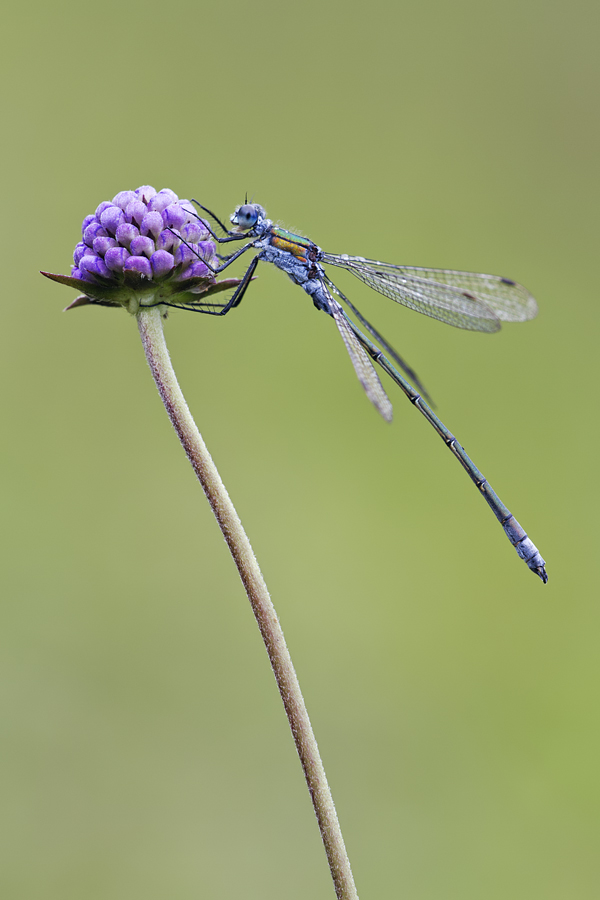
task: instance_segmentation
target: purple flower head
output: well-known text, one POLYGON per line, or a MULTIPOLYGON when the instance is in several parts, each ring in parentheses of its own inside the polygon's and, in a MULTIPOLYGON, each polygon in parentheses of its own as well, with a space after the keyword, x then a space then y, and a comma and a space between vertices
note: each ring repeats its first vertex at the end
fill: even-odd
POLYGON ((136 190, 125 190, 98 205, 94 214, 86 216, 82 225, 82 238, 75 247, 70 277, 43 273, 52 279, 79 289, 83 293, 71 306, 95 303, 107 306, 124 306, 134 313, 142 306, 175 305, 193 308, 208 294, 235 287, 240 281, 230 278, 217 284, 213 271, 219 264, 214 242, 209 239, 208 229, 188 200, 180 200, 172 190, 164 189, 158 192, 146 184, 136 190))

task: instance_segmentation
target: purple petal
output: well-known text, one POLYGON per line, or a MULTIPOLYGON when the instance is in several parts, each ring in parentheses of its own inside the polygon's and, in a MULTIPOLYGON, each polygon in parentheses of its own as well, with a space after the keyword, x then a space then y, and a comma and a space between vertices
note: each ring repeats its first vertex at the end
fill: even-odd
POLYGON ((136 195, 134 191, 121 191, 113 198, 112 205, 117 206, 122 209, 125 210, 128 204, 133 201, 137 199, 136 195))
POLYGON ((79 262, 84 255, 89 254, 94 252, 85 243, 79 242, 76 246, 74 252, 73 257, 75 265, 78 266, 79 262))
POLYGON ((81 258, 79 269, 85 271, 93 275, 100 275, 106 277, 110 277, 110 272, 105 263, 100 257, 87 255, 81 258))
POLYGON ((110 201, 103 201, 96 209, 95 214, 96 220, 100 222, 102 212, 113 205, 110 201))
POLYGON ((162 217, 164 221, 164 225, 178 230, 186 221, 187 217, 187 213, 182 209, 178 203, 173 203, 164 209, 162 213, 162 217))
POLYGON ((180 200, 179 202, 181 207, 184 211, 186 215, 186 222, 191 222, 197 220, 197 214, 194 205, 188 200, 180 200))
POLYGON ((169 206, 178 201, 177 195, 172 191, 168 189, 162 189, 149 201, 148 206, 149 210, 161 212, 169 206))
POLYGON ((138 227, 147 213, 147 206, 140 199, 135 199, 125 208, 125 213, 127 220, 138 225, 138 227))
POLYGON ((188 243, 195 243, 206 239, 209 237, 209 233, 202 220, 197 219, 183 226, 181 230, 181 235, 188 243))
POLYGON ((196 261, 182 271, 178 277, 178 280, 185 280, 192 277, 206 277, 211 274, 207 266, 203 263, 199 261, 196 261))
POLYGON ((111 205, 102 212, 100 220, 105 229, 111 234, 114 235, 119 225, 123 224, 125 221, 125 213, 118 207, 111 205))
POLYGON ((215 246, 214 242, 210 241, 202 241, 198 243, 198 252, 201 257, 206 260, 212 263, 215 256, 215 246))
POLYGON ((91 224, 96 221, 95 215, 91 214, 84 218, 82 225, 82 233, 83 235, 87 227, 91 224))
POLYGON ((195 245, 188 245, 182 244, 176 248, 174 256, 176 265, 185 264, 197 261, 199 258, 195 245))
POLYGON ((156 245, 157 249, 170 250, 179 246, 180 242, 179 238, 170 231, 168 230, 163 230, 156 240, 156 245))
POLYGON ((158 237, 164 226, 162 215, 156 211, 151 211, 145 215, 141 223, 140 230, 143 235, 151 235, 154 237, 158 237))
POLYGON ((118 226, 115 236, 118 243, 125 247, 129 247, 132 240, 137 236, 139 236, 139 231, 137 227, 132 224, 125 223, 118 226))
POLYGON ((129 247, 130 251, 133 256, 145 256, 150 257, 155 251, 155 245, 153 240, 147 236, 139 235, 133 238, 129 247))
POLYGON ((126 261, 123 267, 123 271, 134 271, 150 279, 152 278, 152 268, 150 262, 146 257, 138 256, 130 256, 126 261))
POLYGON ((117 241, 115 239, 108 237, 100 236, 95 238, 93 244, 93 248, 96 254, 103 257, 108 249, 117 245, 117 241))
POLYGON ((92 283, 97 284, 94 278, 86 271, 80 269, 76 267, 71 267, 71 277, 77 278, 92 283))
POLYGON ((98 222, 94 220, 92 223, 87 226, 83 234, 84 242, 91 248, 95 238, 101 236, 107 236, 107 232, 103 226, 98 222))
POLYGON ((157 250, 151 257, 150 261, 154 275, 159 276, 163 275, 170 271, 174 266, 174 258, 172 254, 164 250, 157 250))
POLYGON ((152 186, 146 185, 142 186, 135 190, 135 195, 143 202, 147 204, 157 193, 155 189, 152 186))
POLYGON ((105 263, 108 268, 114 271, 118 271, 122 272, 126 261, 130 256, 129 251, 123 247, 115 247, 107 250, 105 257, 105 263))

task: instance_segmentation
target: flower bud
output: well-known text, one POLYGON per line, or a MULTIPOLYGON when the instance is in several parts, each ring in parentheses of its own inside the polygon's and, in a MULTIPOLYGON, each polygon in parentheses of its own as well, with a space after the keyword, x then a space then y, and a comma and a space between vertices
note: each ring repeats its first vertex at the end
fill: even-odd
POLYGON ((218 261, 216 258, 215 245, 212 241, 202 241, 197 244, 198 254, 213 266, 217 265, 218 261))
POLYGON ((187 218, 187 213, 179 204, 173 203, 166 208, 162 213, 162 216, 165 226, 177 230, 183 226, 187 218))
POLYGON ((118 226, 115 237, 119 245, 129 248, 131 241, 137 236, 139 236, 139 229, 134 225, 129 223, 125 223, 118 226))
POLYGON ((186 279, 196 277, 205 277, 210 275, 210 271, 206 265, 206 264, 200 261, 196 261, 182 271, 181 276, 182 279, 186 279))
POLYGON ((73 255, 74 262, 76 267, 78 266, 79 262, 84 255, 88 254, 93 253, 93 250, 84 243, 80 241, 76 246, 73 255))
POLYGON ((183 226, 180 231, 182 238, 184 239, 189 243, 196 243, 205 240, 209 237, 209 233, 203 221, 199 219, 196 219, 183 226))
POLYGON ((155 211, 161 212, 171 204, 179 202, 176 194, 168 189, 163 189, 155 194, 148 202, 148 210, 155 211))
POLYGON ((157 249, 161 249, 169 251, 179 246, 180 242, 179 238, 171 230, 163 230, 156 240, 156 245, 157 249))
POLYGON ((125 210, 127 221, 139 226, 148 211, 146 204, 138 199, 133 199, 127 206, 125 210))
POLYGON ((129 247, 131 255, 138 256, 147 256, 148 258, 155 252, 155 243, 147 236, 139 235, 133 238, 129 247))
POLYGON ((90 247, 92 247, 94 239, 99 236, 108 236, 107 232, 100 222, 96 221, 92 221, 86 228, 83 234, 84 242, 90 247))
POLYGON ((164 227, 163 221, 163 217, 158 211, 149 211, 143 218, 140 227, 141 235, 149 235, 156 238, 160 234, 164 227))
POLYGON ((137 199, 136 195, 134 191, 120 191, 113 199, 112 204, 124 210, 125 210, 129 203, 137 199))
POLYGON ((146 257, 140 256, 130 256, 124 264, 123 269, 124 272, 128 271, 137 273, 146 278, 150 279, 152 276, 152 270, 150 262, 146 257))
POLYGON ((114 238, 99 236, 93 240, 93 249, 96 254, 103 257, 109 248, 117 246, 117 242, 114 238))
POLYGON ((174 255, 175 265, 187 264, 195 261, 199 259, 199 255, 197 250, 197 246, 192 244, 182 244, 176 248, 176 250, 174 255))
POLYGON ((107 250, 105 257, 105 265, 114 272, 122 272, 126 261, 131 254, 125 247, 114 247, 107 250))
POLYGON ((152 254, 150 261, 155 277, 159 277, 164 275, 174 268, 174 258, 172 254, 164 250, 158 250, 152 254))
POLYGON ((84 234, 87 227, 91 224, 97 221, 95 216, 96 215, 92 214, 85 217, 82 224, 82 235, 84 234))
POLYGON ((103 210, 99 218, 102 225, 110 235, 114 235, 119 225, 123 224, 125 221, 125 213, 118 207, 111 205, 103 210))
POLYGON ((81 258, 79 268, 82 270, 87 272, 91 275, 98 275, 106 278, 110 277, 110 273, 104 261, 99 256, 87 255, 81 258))
POLYGON ((100 220, 102 212, 114 204, 109 201, 104 201, 96 208, 95 215, 95 219, 100 220))
MULTIPOLYGON (((157 193, 155 189, 152 186, 146 185, 135 190, 135 196, 143 202, 147 204, 157 193)), ((175 199, 177 199, 177 195, 173 195, 175 199)))

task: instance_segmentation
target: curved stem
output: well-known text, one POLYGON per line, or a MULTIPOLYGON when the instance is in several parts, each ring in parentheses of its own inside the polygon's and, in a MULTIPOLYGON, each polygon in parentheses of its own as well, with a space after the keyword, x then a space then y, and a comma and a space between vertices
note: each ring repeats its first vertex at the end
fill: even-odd
POLYGON ((165 408, 209 502, 237 567, 265 644, 290 725, 314 807, 333 879, 338 900, 359 900, 328 782, 298 681, 277 615, 250 543, 235 509, 189 410, 176 378, 165 342, 160 307, 142 308, 137 315, 138 326, 147 360, 165 408))

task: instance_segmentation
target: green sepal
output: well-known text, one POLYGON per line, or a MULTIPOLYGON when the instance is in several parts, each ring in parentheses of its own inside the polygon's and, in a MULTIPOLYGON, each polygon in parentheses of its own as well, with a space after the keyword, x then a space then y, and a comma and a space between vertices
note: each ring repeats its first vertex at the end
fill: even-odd
POLYGON ((205 277, 199 276, 180 281, 165 277, 155 280, 147 279, 135 272, 125 271, 120 282, 111 281, 95 275, 99 282, 95 284, 75 277, 41 271, 42 275, 58 283, 74 288, 82 293, 66 307, 64 311, 87 305, 98 305, 108 307, 130 307, 132 300, 141 306, 148 305, 159 305, 162 299, 167 303, 172 296, 189 305, 199 304, 208 295, 232 289, 238 286, 241 280, 236 278, 230 278, 215 282, 212 276, 205 277), (145 297, 152 303, 144 304, 145 297))

